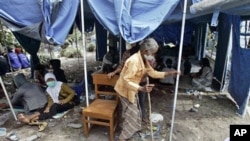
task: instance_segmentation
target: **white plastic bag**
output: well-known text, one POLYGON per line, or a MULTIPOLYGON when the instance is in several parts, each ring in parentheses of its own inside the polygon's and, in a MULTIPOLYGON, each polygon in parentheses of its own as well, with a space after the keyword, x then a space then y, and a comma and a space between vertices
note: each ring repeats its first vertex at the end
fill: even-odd
POLYGON ((150 120, 151 118, 152 123, 157 123, 161 121, 163 121, 163 119, 164 119, 162 115, 158 113, 151 113, 150 120))

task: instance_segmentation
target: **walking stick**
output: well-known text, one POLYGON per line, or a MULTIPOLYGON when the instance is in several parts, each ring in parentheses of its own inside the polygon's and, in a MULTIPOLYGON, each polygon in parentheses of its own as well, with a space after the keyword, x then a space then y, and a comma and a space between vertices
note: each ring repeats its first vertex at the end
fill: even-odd
MULTIPOLYGON (((151 135, 151 140, 154 141, 153 132, 152 122, 151 115, 151 104, 150 93, 149 92, 147 93, 148 97, 149 111, 150 127, 151 135)), ((149 79, 147 75, 146 79, 147 81, 147 86, 149 83, 149 79)))

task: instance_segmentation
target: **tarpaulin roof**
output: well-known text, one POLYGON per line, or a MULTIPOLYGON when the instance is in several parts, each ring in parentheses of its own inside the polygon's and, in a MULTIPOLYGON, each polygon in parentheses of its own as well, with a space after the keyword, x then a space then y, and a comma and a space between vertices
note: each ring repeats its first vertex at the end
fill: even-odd
MULTIPOLYGON (((182 0, 109 0, 105 1, 93 0, 83 0, 84 4, 85 17, 94 19, 95 18, 108 30, 116 35, 120 35, 128 42, 136 42, 146 37, 151 33, 158 28, 160 24, 172 22, 181 21, 182 15, 183 4, 182 0), (94 13, 95 17, 92 17, 94 13)), ((13 31, 44 42, 52 44, 63 44, 74 22, 76 14, 79 4, 79 0, 70 1, 62 0, 43 0, 37 1, 17 0, 5 0, 0 2, 0 19, 13 31)), ((186 14, 186 19, 194 19, 195 22, 212 20, 210 14, 208 19, 206 16, 200 17, 199 16, 213 13, 214 9, 218 8, 223 12, 232 14, 249 15, 250 1, 248 0, 212 0, 188 0, 188 7, 189 9, 186 14), (194 17, 199 17, 199 20, 195 20, 194 17)))
MULTIPOLYGON (((100 23, 115 35, 121 35, 126 41, 131 42, 135 42, 140 40, 144 38, 154 31, 158 27, 163 23, 171 23, 181 21, 183 13, 183 4, 182 0, 133 0, 112 0, 106 1, 92 0, 88 0, 89 5, 93 13, 100 23)), ((249 10, 250 6, 250 0, 240 0, 242 1, 234 0, 189 0, 187 5, 191 9, 186 12, 186 19, 196 22, 210 22, 212 17, 211 16, 215 9, 218 9, 218 11, 231 14, 237 14, 246 15, 250 14, 249 10), (198 20, 193 18, 199 17, 198 20), (202 15, 208 15, 208 17, 202 15)))
POLYGON ((172 12, 175 8, 179 2, 179 0, 164 0, 166 1, 158 0, 152 0, 148 1, 144 0, 139 1, 127 0, 114 0, 106 1, 92 0, 88 0, 90 6, 95 16, 99 21, 103 25, 110 31, 115 35, 121 35, 126 41, 131 42, 135 42, 139 41, 143 39, 158 27, 172 12))

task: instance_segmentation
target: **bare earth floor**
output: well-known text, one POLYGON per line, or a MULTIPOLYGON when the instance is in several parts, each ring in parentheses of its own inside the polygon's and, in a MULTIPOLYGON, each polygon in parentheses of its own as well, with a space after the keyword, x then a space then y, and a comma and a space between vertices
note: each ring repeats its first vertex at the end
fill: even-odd
MULTIPOLYGON (((176 105, 176 110, 172 137, 173 141, 224 141, 229 135, 229 126, 233 124, 245 124, 249 123, 249 116, 248 114, 243 118, 237 115, 236 112, 237 107, 230 99, 227 93, 223 94, 215 93, 204 93, 200 96, 187 95, 183 89, 179 89, 176 105), (192 108, 199 103, 199 107, 192 111, 189 110, 192 108)), ((81 108, 85 106, 85 101, 82 101, 81 105, 71 110, 67 115, 62 118, 58 119, 46 120, 49 124, 47 128, 42 132, 38 132, 38 127, 21 124, 15 121, 12 116, 0 127, 2 128, 6 128, 8 133, 16 132, 16 134, 21 141, 33 135, 37 135, 40 137, 36 141, 108 141, 109 139, 108 128, 95 126, 92 129, 88 138, 84 136, 82 127, 77 129, 66 126, 70 123, 75 123, 82 124, 81 117, 81 108)), ((174 94, 169 92, 167 88, 157 86, 151 93, 152 112, 159 113, 164 116, 164 120, 153 126, 159 126, 159 130, 155 131, 155 141, 169 141, 169 137, 172 117, 174 94)), ((64 69, 68 79, 72 80, 83 78, 83 59, 67 59, 61 58, 63 69, 64 69)), ((134 136, 133 140, 138 141, 143 140, 150 141, 150 132, 145 124, 144 126, 144 130, 134 136)), ((101 63, 95 63, 93 54, 89 53, 87 57, 88 69, 93 69, 101 63)), ((0 136, 0 141, 4 141, 7 140, 5 136, 0 136)), ((0 115, 3 115, 7 111, 0 110, 0 115)), ((116 138, 119 134, 119 128, 116 132, 116 138)), ((145 102, 148 108, 148 101, 145 102)), ((179 82, 182 83, 189 83, 188 81, 186 82, 179 82)), ((180 81, 186 81, 181 79, 180 79, 180 81)))

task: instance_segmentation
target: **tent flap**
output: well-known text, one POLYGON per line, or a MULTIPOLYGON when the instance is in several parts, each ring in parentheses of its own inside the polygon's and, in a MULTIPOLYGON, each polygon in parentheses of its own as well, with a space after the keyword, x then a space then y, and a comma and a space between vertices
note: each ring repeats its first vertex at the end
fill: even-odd
POLYGON ((42 11, 45 31, 44 35, 45 39, 45 41, 47 41, 51 44, 63 44, 74 22, 76 14, 78 9, 79 1, 76 0, 72 1, 63 0, 63 1, 55 3, 52 3, 48 0, 44 0, 41 7, 42 7, 42 11))
POLYGON ((240 18, 239 16, 227 16, 229 22, 230 21, 233 25, 233 41, 231 69, 231 76, 228 90, 231 95, 234 99, 239 107, 239 109, 238 113, 242 115, 245 113, 249 98, 250 91, 250 67, 249 63, 250 57, 250 50, 241 48, 240 45, 240 18))

